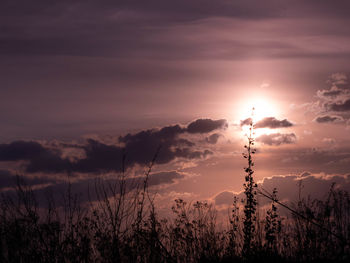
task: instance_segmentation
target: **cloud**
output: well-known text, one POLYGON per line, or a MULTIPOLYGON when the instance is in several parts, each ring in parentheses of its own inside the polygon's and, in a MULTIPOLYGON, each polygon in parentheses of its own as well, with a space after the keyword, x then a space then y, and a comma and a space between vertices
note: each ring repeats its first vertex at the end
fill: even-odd
POLYGON ((282 147, 270 148, 268 153, 260 155, 258 162, 268 170, 274 173, 280 173, 282 170, 286 173, 291 170, 295 171, 295 170, 299 171, 306 170, 315 173, 325 172, 326 173, 345 173, 349 172, 349 165, 350 151, 349 147, 341 147, 340 144, 337 148, 331 147, 330 149, 329 145, 323 145, 319 143, 317 146, 321 148, 303 148, 305 147, 290 148, 286 149, 282 147), (288 162, 284 162, 283 160, 288 160, 288 162))
POLYGON ((180 157, 190 159, 194 159, 203 158, 209 155, 211 155, 214 153, 209 150, 199 151, 192 151, 188 148, 177 148, 175 152, 176 157, 180 157))
POLYGON ((318 123, 325 123, 340 122, 345 120, 340 116, 336 116, 324 115, 326 116, 321 116, 317 117, 314 121, 316 121, 318 123))
MULTIPOLYGON (((31 6, 24 1, 19 1, 15 4, 2 7, 0 14, 6 14, 2 20, 4 31, 12 33, 3 35, 0 52, 22 54, 88 55, 99 55, 114 54, 127 57, 141 51, 145 53, 153 46, 152 54, 164 51, 164 46, 169 48, 162 38, 163 28, 168 28, 177 23, 184 23, 212 17, 227 17, 251 19, 278 16, 278 8, 271 7, 263 13, 255 4, 247 6, 246 1, 230 2, 222 0, 216 1, 215 5, 209 0, 199 3, 195 1, 178 0, 175 4, 171 1, 150 0, 146 4, 141 1, 107 1, 107 3, 81 1, 77 4, 69 1, 61 1, 59 5, 50 6, 44 1, 37 2, 31 6), (154 34, 152 40, 148 33, 149 29, 154 34), (59 21, 62 16, 66 17, 64 21, 59 21), (90 20, 92 16, 94 20, 93 26, 90 20), (30 37, 25 32, 32 32, 30 37), (46 20, 45 24, 37 25, 46 20), (50 15, 49 21, 46 16, 50 15), (144 30, 145 25, 148 30, 144 30)), ((179 47, 173 43, 173 47, 179 47)), ((178 50, 173 49, 179 54, 178 50)))
MULTIPOLYGON (((312 198, 325 199, 333 183, 335 183, 335 189, 341 189, 350 192, 350 174, 339 175, 322 173, 318 174, 313 174, 309 172, 303 172, 298 175, 279 175, 265 178, 257 184, 259 189, 264 189, 271 193, 274 188, 278 190, 277 198, 284 203, 296 203, 299 199, 299 190, 301 190, 301 198, 308 198, 309 195, 312 198), (301 183, 302 188, 298 189, 301 183)), ((240 199, 244 198, 244 192, 236 193, 226 190, 215 195, 214 199, 216 205, 224 205, 231 206, 233 202, 233 198, 236 196, 240 199)), ((270 203, 270 200, 262 196, 259 196, 259 203, 260 207, 270 203)))
MULTIPOLYGON (((279 120, 274 117, 266 117, 261 120, 257 122, 254 126, 256 128, 272 128, 270 129, 280 128, 293 127, 291 126, 295 125, 286 119, 282 120, 279 120)), ((240 122, 240 125, 243 126, 247 125, 251 125, 252 121, 253 121, 252 118, 248 118, 240 122)))
POLYGON ((216 144, 221 135, 217 133, 215 133, 206 138, 206 142, 212 144, 216 144))
POLYGON ((289 127, 293 126, 293 123, 292 123, 286 119, 282 120, 279 120, 274 117, 267 117, 257 122, 254 127, 257 128, 272 128, 270 129, 281 128, 289 127))
POLYGON ((6 170, 0 170, 0 190, 6 188, 11 188, 16 186, 18 182, 25 182, 26 185, 34 186, 37 185, 47 184, 56 183, 57 181, 56 179, 49 176, 34 176, 36 177, 14 174, 13 172, 6 170))
POLYGON ((7 188, 11 188, 15 187, 19 183, 23 183, 26 185, 33 186, 56 183, 61 180, 57 180, 57 178, 50 176, 45 175, 37 176, 29 176, 20 174, 16 174, 8 170, 0 170, 0 190, 3 190, 7 188))
POLYGON ((291 144, 296 142, 297 138, 295 134, 293 133, 287 134, 276 133, 272 134, 265 134, 260 136, 255 140, 264 144, 265 144, 273 146, 278 146, 282 144, 291 144))
POLYGON ((335 123, 342 122, 346 123, 346 120, 349 119, 350 105, 350 88, 347 81, 347 77, 345 73, 333 73, 329 78, 327 82, 330 86, 330 88, 322 90, 317 90, 317 100, 310 104, 310 110, 315 112, 318 116, 314 119, 315 122, 320 123, 335 123))
POLYGON ((202 151, 194 150, 194 143, 179 137, 182 134, 186 132, 193 134, 200 133, 208 133, 218 129, 222 129, 227 127, 227 121, 223 119, 219 120, 203 119, 199 119, 192 122, 185 128, 184 128, 179 125, 168 126, 158 130, 155 129, 143 131, 135 134, 128 134, 119 138, 119 142, 123 143, 126 154, 130 157, 129 163, 130 162, 141 164, 145 164, 151 161, 159 146, 161 146, 156 162, 162 164, 167 163, 177 158, 183 158, 192 159, 205 157, 212 153, 207 150, 202 151))
POLYGON ((176 171, 166 171, 162 172, 156 173, 150 175, 149 180, 149 185, 151 186, 165 184, 171 184, 175 182, 177 180, 182 179, 186 176, 185 175, 176 171))
POLYGON ((330 79, 329 77, 329 82, 334 85, 342 85, 347 83, 347 77, 345 73, 338 72, 336 73, 331 74, 330 79))
POLYGON ((231 205, 233 204, 233 200, 234 198, 237 194, 231 191, 223 191, 215 196, 214 199, 216 205, 231 205))
MULTIPOLYGON (((349 56, 348 34, 344 37, 347 28, 345 20, 324 20, 314 16, 320 11, 324 15, 345 12, 346 8, 341 8, 337 5, 310 4, 306 10, 300 2, 288 8, 288 17, 284 17, 285 8, 276 0, 270 5, 261 2, 233 1, 222 0, 214 1, 183 1, 153 1, 146 4, 141 1, 109 1, 109 5, 96 1, 61 1, 56 5, 49 5, 43 0, 30 5, 24 1, 17 1, 13 4, 3 4, 0 12, 7 15, 1 16, 2 34, 1 39, 2 69, 7 85, 3 85, 3 112, 2 123, 28 122, 28 129, 37 131, 35 136, 47 130, 60 134, 61 129, 73 136, 86 131, 86 126, 90 126, 89 132, 102 126, 106 122, 116 117, 115 112, 121 115, 118 120, 124 118, 123 110, 129 113, 128 123, 134 123, 139 113, 160 112, 163 119, 169 116, 161 109, 169 108, 169 112, 178 111, 178 106, 189 111, 200 105, 208 105, 199 102, 206 99, 220 103, 219 94, 226 94, 226 88, 210 84, 235 78, 241 86, 252 77, 237 71, 236 67, 251 72, 252 57, 268 64, 271 59, 278 62, 265 70, 275 68, 284 69, 279 59, 316 58, 328 59, 335 56, 345 58, 349 56), (186 100, 179 103, 182 90, 192 86, 186 100), (75 95, 84 91, 84 102, 80 101, 80 107, 76 107, 75 95), (179 92, 166 102, 162 98, 176 87, 179 92), (204 91, 208 85, 217 90, 197 93, 202 97, 194 99, 200 86, 204 91), (224 61, 232 61, 231 71, 221 70, 224 61), (42 94, 44 107, 37 108, 37 94, 42 94), (15 85, 19 93, 26 96, 12 96, 15 85), (32 65, 31 55, 39 57, 36 64, 32 65), (61 96, 66 98, 51 102, 49 98, 61 96), (21 79, 16 79, 17 71, 23 71, 21 79), (74 66, 74 70, 67 70, 66 63, 74 66), (48 120, 61 128, 47 125, 48 120), (13 62, 19 68, 8 67, 13 62), (146 92, 146 87, 152 87, 152 92, 146 92), (304 38, 312 32, 312 39, 304 38), (88 117, 90 124, 83 124, 88 117), (29 108, 25 115, 20 113, 29 108), (287 30, 294 36, 286 35, 287 30), (16 103, 16 110, 11 110, 16 103), (96 125, 91 120, 101 123, 96 125), (16 54, 16 62, 12 56, 16 54)), ((28 132, 23 129, 16 136, 23 136, 28 132)), ((7 124, 10 137, 12 124, 7 124)), ((114 127, 124 125, 120 122, 115 122, 114 127)))
MULTIPOLYGON (((82 146, 85 151, 85 157, 71 164, 72 170, 77 172, 88 173, 108 171, 116 171, 118 172, 122 170, 122 163, 124 151, 122 147, 114 145, 108 145, 93 139, 88 139, 86 144, 82 146)), ((126 164, 125 167, 133 164, 138 162, 139 160, 132 159, 132 161, 130 164, 126 164)))
POLYGON ((333 86, 330 89, 326 90, 321 90, 317 91, 317 96, 321 98, 327 99, 334 98, 343 94, 344 92, 344 90, 337 88, 339 87, 333 86))
POLYGON ((319 109, 318 111, 324 113, 322 114, 329 113, 331 114, 335 112, 343 116, 319 117, 315 120, 320 123, 325 122, 329 122, 338 121, 335 117, 342 121, 343 119, 338 118, 346 118, 346 114, 350 111, 350 90, 347 84, 347 76, 343 73, 335 73, 330 76, 330 80, 327 82, 331 84, 331 86, 329 89, 321 90, 317 91, 317 97, 320 99, 313 104, 318 105, 319 109))
POLYGON ((54 151, 50 149, 46 148, 38 142, 30 141, 15 141, 8 144, 0 144, 0 161, 17 161, 21 160, 30 161, 26 167, 26 172, 60 172, 64 170, 70 170, 72 165, 68 159, 62 159, 60 156, 60 151, 58 150, 54 151))
POLYGON ((337 141, 333 138, 323 138, 322 141, 324 143, 331 144, 335 144, 336 142, 337 141))
MULTIPOLYGON (((159 149, 155 162, 158 164, 165 164, 170 162, 177 158, 192 159, 204 158, 214 153, 206 149, 197 148, 195 143, 179 136, 185 133, 197 134, 198 133, 207 133, 219 129, 226 128, 227 124, 226 120, 199 119, 183 127, 177 124, 157 129, 144 130, 137 133, 120 136, 118 140, 115 144, 108 144, 92 139, 87 139, 85 144, 76 146, 84 151, 84 157, 74 160, 60 157, 62 152, 59 148, 55 150, 46 148, 37 142, 16 141, 8 144, 0 144, 0 161, 14 161, 27 160, 26 171, 31 173, 36 172, 41 172, 56 173, 69 171, 87 173, 91 173, 107 171, 121 171, 123 156, 126 155, 125 167, 131 167, 135 165, 145 165, 150 163, 159 149)), ((209 138, 207 142, 212 143, 217 140, 217 135, 213 134, 209 138)), ((62 147, 72 147, 72 145, 62 145, 62 147)))
POLYGON ((0 191, 3 188, 5 188, 13 186, 15 182, 15 177, 10 171, 4 170, 0 170, 0 191))
MULTIPOLYGON (((26 185, 31 186, 36 186, 39 184, 46 183, 40 187, 31 188, 38 202, 39 206, 43 206, 46 205, 48 194, 54 199, 57 206, 62 206, 64 203, 64 198, 62 198, 69 188, 72 194, 76 194, 80 197, 76 201, 80 203, 95 201, 100 197, 106 195, 107 198, 120 193, 121 185, 125 185, 125 192, 128 193, 133 190, 142 187, 146 177, 144 176, 134 177, 130 177, 123 180, 117 175, 114 177, 102 177, 76 178, 68 183, 68 181, 62 180, 53 180, 47 185, 47 182, 43 182, 45 179, 38 178, 38 180, 42 180, 42 182, 34 180, 30 178, 22 176, 18 178, 26 185)), ((185 178, 186 174, 180 173, 176 171, 165 171, 161 172, 150 174, 148 178, 148 187, 164 187, 175 183, 179 180, 185 178)), ((13 197, 17 197, 13 188, 11 189, 6 189, 6 194, 13 197)), ((11 182, 5 181, 5 184, 0 185, 0 189, 5 186, 12 187, 16 185, 11 182)), ((1 183, 1 176, 0 179, 0 184, 1 183)))
POLYGON ((29 160, 35 158, 37 158, 44 155, 50 154, 51 153, 40 144, 36 142, 32 141, 15 141, 8 144, 0 144, 0 161, 10 161, 25 160, 29 160))
POLYGON ((298 186, 301 182, 302 185, 301 194, 303 198, 307 198, 309 195, 313 198, 324 199, 329 191, 332 184, 334 183, 336 184, 336 188, 345 190, 350 192, 350 175, 348 174, 343 175, 323 174, 312 174, 308 172, 304 172, 299 175, 277 176, 266 178, 259 184, 265 189, 271 192, 273 188, 277 188, 278 192, 278 198, 281 200, 287 200, 291 202, 296 202, 298 199, 298 186))
POLYGON ((240 125, 241 126, 243 126, 248 125, 248 126, 252 124, 253 121, 252 118, 248 118, 244 120, 241 120, 240 125))
POLYGON ((226 120, 224 119, 217 120, 205 119, 199 119, 193 122, 188 125, 186 131, 189 133, 208 133, 217 129, 224 129, 228 127, 228 124, 226 120))
POLYGON ((350 111, 350 98, 344 101, 340 102, 336 102, 327 104, 325 105, 330 109, 328 110, 339 112, 343 112, 350 111))

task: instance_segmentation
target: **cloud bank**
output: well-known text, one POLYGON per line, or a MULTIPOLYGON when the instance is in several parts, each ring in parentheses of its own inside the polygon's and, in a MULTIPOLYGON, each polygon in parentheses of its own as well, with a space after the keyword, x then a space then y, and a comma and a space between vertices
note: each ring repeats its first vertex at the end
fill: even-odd
MULTIPOLYGON (((165 164, 170 162, 177 158, 183 158, 189 160, 203 158, 213 153, 207 149, 196 148, 196 143, 180 136, 186 134, 206 134, 216 130, 225 129, 227 126, 227 120, 198 119, 183 127, 177 124, 157 129, 144 130, 137 133, 124 135, 119 137, 115 144, 109 144, 93 139, 87 139, 86 143, 81 145, 68 145, 68 147, 76 147, 84 150, 84 157, 74 160, 62 157, 62 149, 49 149, 37 142, 31 141, 16 141, 6 144, 0 144, 0 161, 27 161, 25 167, 25 171, 30 173, 37 172, 57 173, 70 171, 74 172, 89 173, 108 171, 121 171, 123 156, 126 156, 125 167, 131 167, 137 164, 142 165, 149 164, 157 152, 157 157, 154 161, 158 164, 165 164)), ((218 139, 219 135, 213 134, 208 137, 207 143, 214 144, 218 139)))
MULTIPOLYGON (((327 174, 313 174, 308 172, 304 172, 299 175, 274 176, 263 179, 262 182, 258 183, 258 188, 267 190, 270 194, 275 187, 278 192, 277 196, 280 201, 290 203, 296 203, 299 199, 299 191, 300 189, 301 198, 308 198, 309 195, 313 198, 322 199, 326 198, 333 183, 335 184, 335 189, 345 190, 350 192, 350 174, 341 175, 327 174)), ((228 206, 232 205, 234 196, 238 196, 240 199, 244 198, 244 193, 235 193, 231 191, 223 191, 214 196, 215 205, 223 205, 228 206)), ((263 206, 271 202, 263 196, 259 196, 259 205, 263 206)))
POLYGON ((319 115, 314 119, 318 123, 331 123, 346 122, 350 117, 350 87, 348 83, 346 74, 342 73, 333 73, 329 78, 328 83, 330 86, 330 89, 318 90, 317 93, 318 100, 312 105, 316 105, 316 108, 319 108, 319 115))

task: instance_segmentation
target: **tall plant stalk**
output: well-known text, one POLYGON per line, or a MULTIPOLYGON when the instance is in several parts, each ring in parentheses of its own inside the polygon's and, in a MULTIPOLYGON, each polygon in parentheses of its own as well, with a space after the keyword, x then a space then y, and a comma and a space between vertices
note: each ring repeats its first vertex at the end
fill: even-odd
MULTIPOLYGON (((253 147, 254 147, 254 127, 253 120, 251 117, 251 121, 249 125, 249 132, 247 135, 248 143, 245 147, 246 151, 242 156, 247 159, 248 166, 244 168, 246 174, 245 177, 245 183, 242 185, 244 186, 245 202, 244 210, 243 231, 244 236, 243 251, 242 250, 243 257, 247 258, 251 257, 252 253, 252 249, 255 232, 256 212, 257 201, 256 196, 256 189, 257 185, 254 181, 253 174, 254 173, 253 168, 254 164, 252 156, 256 151, 253 147)), ((253 110, 254 113, 254 107, 253 110)))

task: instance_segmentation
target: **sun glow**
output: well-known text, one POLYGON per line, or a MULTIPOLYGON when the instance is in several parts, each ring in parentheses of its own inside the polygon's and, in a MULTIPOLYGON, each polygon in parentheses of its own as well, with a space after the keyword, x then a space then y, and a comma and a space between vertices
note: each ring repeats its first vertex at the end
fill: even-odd
MULTIPOLYGON (((236 113, 236 120, 241 121, 251 118, 253 119, 253 123, 256 123, 261 120, 267 117, 276 117, 276 118, 280 117, 280 113, 276 104, 271 100, 262 96, 251 98, 244 99, 238 104, 235 105, 237 106, 236 113)), ((255 136, 259 136, 263 134, 269 134, 277 130, 272 130, 268 128, 262 128, 260 129, 255 129, 255 136)), ((245 135, 249 133, 249 126, 245 125, 241 127, 244 134, 245 135)))
POLYGON ((244 120, 248 118, 252 118, 254 123, 255 123, 260 120, 267 117, 278 117, 279 113, 277 108, 273 102, 263 97, 259 97, 257 98, 251 98, 247 100, 242 102, 238 111, 238 114, 239 120, 244 120))

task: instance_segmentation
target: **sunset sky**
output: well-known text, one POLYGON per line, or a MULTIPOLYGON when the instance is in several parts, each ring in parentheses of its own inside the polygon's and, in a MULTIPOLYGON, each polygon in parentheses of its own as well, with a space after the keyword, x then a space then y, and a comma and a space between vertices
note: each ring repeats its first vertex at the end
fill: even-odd
POLYGON ((306 193, 322 197, 334 180, 340 188, 350 189, 350 0, 331 1, 319 0, 288 1, 274 0, 182 0, 172 1, 158 0, 136 1, 35 1, 5 0, 0 3, 0 192, 11 191, 16 173, 22 174, 36 191, 61 191, 67 176, 71 172, 74 189, 84 192, 96 177, 114 181, 121 169, 122 155, 126 154, 126 167, 130 177, 141 177, 160 146, 150 183, 161 201, 181 197, 191 200, 213 200, 219 205, 231 203, 233 193, 243 190, 245 160, 241 157, 246 142, 244 121, 251 116, 251 109, 255 106, 254 119, 256 132, 255 179, 262 182, 268 189, 278 188, 281 199, 296 199, 298 180, 304 180, 306 193))

